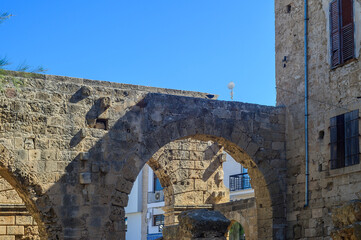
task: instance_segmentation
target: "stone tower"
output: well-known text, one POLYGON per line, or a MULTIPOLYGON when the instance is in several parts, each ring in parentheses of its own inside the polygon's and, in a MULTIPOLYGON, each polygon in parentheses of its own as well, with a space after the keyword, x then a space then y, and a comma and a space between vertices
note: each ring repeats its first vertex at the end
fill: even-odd
POLYGON ((360 96, 361 80, 361 65, 359 61, 361 38, 361 1, 334 0, 308 1, 308 29, 306 37, 308 41, 308 119, 309 173, 308 206, 306 200, 306 191, 305 112, 305 104, 304 15, 304 1, 275 0, 276 66, 277 104, 286 106, 286 127, 287 189, 287 239, 312 238, 330 236, 335 227, 331 217, 336 208, 348 201, 355 199, 360 199, 361 187, 360 181, 361 177, 360 166, 358 158, 359 148, 358 135, 359 115, 358 110, 361 106, 360 96), (347 129, 349 124, 354 124, 351 131, 355 131, 357 136, 348 143, 347 132, 343 133, 343 126, 347 129), (356 115, 348 125, 346 118, 352 115, 356 115), (330 124, 337 119, 337 125, 330 124), (334 161, 340 161, 332 165, 334 161))

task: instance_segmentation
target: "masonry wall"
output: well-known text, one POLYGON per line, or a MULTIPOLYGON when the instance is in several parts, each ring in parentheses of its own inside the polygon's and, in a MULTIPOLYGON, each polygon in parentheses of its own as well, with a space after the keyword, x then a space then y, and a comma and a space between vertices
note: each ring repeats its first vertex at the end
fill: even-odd
MULTIPOLYGON (((305 207, 305 145, 304 122, 304 33, 304 1, 275 0, 276 28, 276 68, 277 104, 286 106, 286 138, 287 176, 287 239, 318 239, 322 237, 329 238, 333 227, 331 216, 335 208, 350 200, 361 198, 361 177, 360 164, 334 170, 330 170, 330 133, 329 126, 331 117, 361 108, 361 103, 359 98, 361 90, 361 63, 356 59, 344 65, 332 70, 330 64, 329 9, 330 1, 326 0, 321 1, 309 0, 309 47, 308 51, 309 69, 309 163, 310 177, 309 206, 305 207), (287 58, 287 62, 282 61, 285 57, 287 58)), ((360 34, 361 0, 354 0, 356 57, 360 56, 360 34)))
POLYGON ((244 230, 246 235, 246 239, 253 240, 257 240, 258 238, 257 210, 255 198, 250 198, 246 199, 243 199, 221 204, 214 204, 214 210, 219 211, 228 219, 233 222, 237 222, 241 224, 244 230))
POLYGON ((153 158, 148 161, 148 165, 152 168, 162 184, 165 197, 165 226, 176 224, 178 223, 178 216, 181 212, 189 209, 206 208, 212 208, 212 204, 225 202, 229 202, 229 192, 222 181, 224 175, 222 165, 226 157, 222 147, 212 141, 206 142, 188 139, 173 142, 166 145, 157 152, 153 158))
POLYGON ((32 240, 39 240, 38 228, 35 221, 29 212, 26 208, 23 202, 13 187, 4 179, 0 177, 0 240, 19 240, 23 239, 32 240))
MULTIPOLYGON (((8 72, 0 77, 13 81, 24 81, 24 86, 19 91, 10 85, 5 86, 0 96, 0 173, 16 190, 38 224, 39 234, 42 239, 125 239, 124 207, 128 204, 128 197, 134 182, 142 167, 163 146, 178 139, 191 138, 197 140, 218 142, 238 162, 248 168, 256 196, 259 237, 263 239, 283 239, 285 228, 285 190, 284 111, 283 107, 271 107, 235 102, 213 101, 214 95, 95 81, 63 77, 8 72)), ((215 176, 211 170, 209 176, 215 176)))

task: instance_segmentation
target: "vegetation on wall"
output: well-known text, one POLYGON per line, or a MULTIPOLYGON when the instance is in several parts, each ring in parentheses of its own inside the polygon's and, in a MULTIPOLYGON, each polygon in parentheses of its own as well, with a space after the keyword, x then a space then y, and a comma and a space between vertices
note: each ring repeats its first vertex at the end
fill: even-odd
MULTIPOLYGON (((12 64, 7 57, 8 56, 2 56, 4 57, 0 57, 0 91, 2 91, 4 86, 8 84, 12 84, 15 88, 18 88, 25 85, 25 79, 23 78, 19 78, 15 76, 9 75, 7 70, 11 70, 19 72, 28 73, 43 73, 47 71, 48 70, 41 66, 35 67, 28 65, 24 62, 19 64, 16 68, 11 68, 7 67, 12 64)), ((4 13, 0 13, 0 24, 12 17, 13 15, 7 12, 2 12, 4 13)))

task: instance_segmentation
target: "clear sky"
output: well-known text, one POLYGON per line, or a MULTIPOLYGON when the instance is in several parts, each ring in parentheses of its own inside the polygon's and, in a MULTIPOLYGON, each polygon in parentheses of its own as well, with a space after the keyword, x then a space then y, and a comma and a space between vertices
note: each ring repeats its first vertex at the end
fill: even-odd
POLYGON ((149 86, 206 92, 220 95, 219 99, 230 100, 227 84, 232 80, 235 84, 233 100, 268 105, 275 105, 274 35, 274 4, 272 0, 249 1, 245 0, 35 0, 1 0, 0 11, 12 13, 14 16, 0 25, 1 42, 0 47, 0 57, 6 56, 13 64, 8 68, 14 68, 25 61, 28 65, 35 66, 41 65, 48 69, 47 74, 61 75, 149 86))

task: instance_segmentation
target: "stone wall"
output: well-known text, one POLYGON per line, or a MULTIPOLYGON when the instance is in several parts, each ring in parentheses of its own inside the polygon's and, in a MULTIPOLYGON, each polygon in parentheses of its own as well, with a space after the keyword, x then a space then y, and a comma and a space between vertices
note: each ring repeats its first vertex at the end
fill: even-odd
POLYGON ((37 225, 35 221, 25 206, 24 203, 18 195, 14 188, 6 181, 0 177, 0 239, 13 240, 22 240, 20 239, 36 240, 40 239, 39 237, 37 225))
POLYGON ((216 143, 188 139, 184 140, 178 140, 168 144, 162 148, 148 161, 148 165, 152 168, 162 184, 165 197, 165 207, 163 208, 165 212, 165 225, 172 225, 178 223, 178 214, 183 211, 190 209, 203 208, 212 208, 212 204, 225 202, 229 202, 229 192, 223 183, 223 171, 222 164, 226 159, 222 148, 216 143))
MULTIPOLYGON (((316 239, 329 236, 334 226, 331 219, 331 213, 335 208, 352 199, 360 199, 361 183, 361 172, 360 164, 334 170, 330 170, 330 118, 353 110, 361 108, 359 99, 361 87, 361 62, 355 60, 331 70, 330 63, 329 8, 330 1, 309 1, 309 30, 308 34, 309 46, 308 52, 309 68, 309 164, 310 177, 309 186, 309 206, 305 207, 305 150, 304 117, 304 10, 304 1, 275 0, 276 26, 276 68, 277 104, 286 106, 286 138, 287 176, 287 221, 288 225, 287 238, 292 239, 316 239), (287 62, 282 61, 286 55, 287 62)), ((361 0, 354 1, 356 57, 360 55, 360 48, 361 0)))
POLYGON ((286 204, 285 165, 285 115, 283 107, 270 107, 250 104, 209 100, 213 95, 164 89, 160 89, 64 77, 9 72, 6 77, 26 82, 24 87, 17 91, 8 85, 0 95, 0 175, 14 187, 38 225, 40 238, 47 239, 125 239, 124 211, 132 185, 145 163, 165 145, 179 139, 191 138, 197 140, 218 142, 236 161, 248 168, 256 196, 259 237, 263 239, 282 239, 285 231, 286 204))
POLYGON ((258 236, 257 212, 257 208, 255 198, 251 198, 247 199, 244 199, 230 202, 221 204, 214 204, 214 210, 221 212, 225 217, 233 222, 237 222, 241 224, 245 232, 246 238, 250 240, 255 240, 259 239, 258 236))

